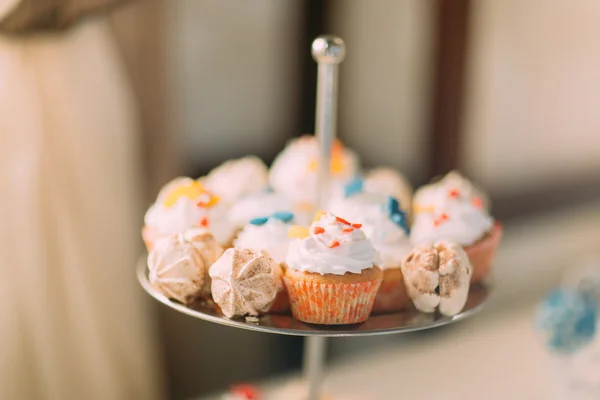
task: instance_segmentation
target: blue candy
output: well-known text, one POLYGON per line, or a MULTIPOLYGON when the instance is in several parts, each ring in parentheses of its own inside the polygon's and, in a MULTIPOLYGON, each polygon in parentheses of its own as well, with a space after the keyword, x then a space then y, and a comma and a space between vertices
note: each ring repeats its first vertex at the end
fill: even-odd
POLYGON ((359 193, 363 192, 363 186, 364 182, 362 178, 355 178, 346 184, 344 188, 344 196, 347 198, 359 193))
POLYGON ((253 225, 259 226, 263 225, 267 222, 269 218, 267 217, 257 217, 250 220, 249 223, 253 225))
POLYGON ((395 223, 403 229, 407 235, 411 234, 408 226, 406 213, 401 210, 399 203, 393 196, 389 196, 387 204, 387 210, 389 218, 395 223))
POLYGON ((596 333, 597 309, 596 304, 588 297, 577 291, 565 289, 557 289, 550 293, 540 304, 536 317, 536 326, 544 336, 546 345, 552 350, 561 353, 571 353, 592 341, 596 333))
POLYGON ((285 223, 289 222, 294 218, 294 214, 292 212, 282 211, 278 211, 273 214, 272 217, 281 221, 285 223))

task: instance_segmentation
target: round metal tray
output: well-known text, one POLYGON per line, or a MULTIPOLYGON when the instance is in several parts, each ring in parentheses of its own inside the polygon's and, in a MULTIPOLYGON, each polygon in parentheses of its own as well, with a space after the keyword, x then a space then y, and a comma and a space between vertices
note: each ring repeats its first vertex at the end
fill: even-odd
POLYGON ((147 273, 146 260, 143 256, 137 266, 137 276, 140 283, 147 293, 162 303, 173 309, 193 317, 210 322, 243 329, 276 334, 303 336, 341 337, 379 335, 410 332, 433 328, 457 322, 473 315, 482 309, 489 295, 488 288, 480 284, 472 286, 466 306, 461 313, 453 317, 446 317, 438 313, 430 314, 422 313, 412 309, 390 314, 373 315, 362 324, 334 326, 306 324, 293 318, 290 314, 267 314, 258 318, 258 322, 248 322, 243 319, 230 319, 224 316, 212 301, 200 300, 190 305, 185 305, 169 299, 156 290, 149 282, 147 273))

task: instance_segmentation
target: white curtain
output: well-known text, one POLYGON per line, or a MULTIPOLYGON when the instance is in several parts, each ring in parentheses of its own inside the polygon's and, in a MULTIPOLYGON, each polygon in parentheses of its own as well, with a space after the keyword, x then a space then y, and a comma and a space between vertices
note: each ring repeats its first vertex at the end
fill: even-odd
MULTIPOLYGON (((141 218, 140 200, 141 188, 139 149, 134 104, 107 25, 101 20, 92 20, 62 34, 45 34, 23 38, 0 37, 0 290, 0 399, 156 399, 163 394, 154 354, 153 325, 148 316, 149 302, 136 284, 133 269, 141 244, 138 234, 141 218)), ((0 18, 4 7, 6 11, 14 0, 0 0, 0 18)))

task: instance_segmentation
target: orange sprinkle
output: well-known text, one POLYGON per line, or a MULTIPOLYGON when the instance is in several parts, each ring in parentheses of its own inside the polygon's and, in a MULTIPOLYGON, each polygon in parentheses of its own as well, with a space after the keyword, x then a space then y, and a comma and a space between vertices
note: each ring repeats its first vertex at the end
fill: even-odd
POLYGON ((472 201, 472 204, 477 208, 483 208, 483 204, 482 200, 478 197, 474 197, 472 201))
POLYGON ((434 226, 438 226, 442 223, 449 219, 449 217, 446 213, 442 213, 438 218, 434 220, 434 226))
POLYGON ((359 229, 362 227, 362 224, 355 223, 355 224, 350 225, 354 228, 359 229))
POLYGON ((347 225, 352 225, 349 222, 342 218, 338 217, 336 217, 336 221, 339 222, 343 223, 347 225))
POLYGON ((313 231, 314 234, 321 234, 325 232, 324 228, 320 227, 315 227, 313 231))
POLYGON ((349 233, 353 231, 355 229, 352 227, 348 228, 346 228, 341 231, 344 233, 349 233))
POLYGON ((458 190, 457 189, 453 189, 449 191, 448 196, 451 198, 458 198, 460 194, 458 190))
POLYGON ((208 219, 205 217, 203 217, 200 221, 200 226, 204 227, 208 227, 209 223, 208 219))
POLYGON ((329 244, 329 248, 334 248, 340 246, 340 243, 338 241, 334 241, 333 244, 332 242, 330 246, 329 244))

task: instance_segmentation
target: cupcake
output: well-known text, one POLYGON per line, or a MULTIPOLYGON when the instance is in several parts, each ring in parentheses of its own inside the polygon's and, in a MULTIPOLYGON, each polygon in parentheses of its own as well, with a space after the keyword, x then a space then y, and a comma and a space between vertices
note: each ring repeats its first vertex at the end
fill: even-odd
POLYGON ((441 314, 447 316, 453 316, 461 312, 465 305, 468 298, 472 268, 465 252, 460 245, 449 241, 439 241, 433 244, 423 244, 414 248, 402 265, 402 271, 405 278, 406 289, 417 310, 427 313, 434 313, 438 307, 441 314))
POLYGON ((345 219, 355 221, 362 224, 362 229, 366 236, 372 243, 375 250, 379 252, 381 260, 378 266, 383 272, 383 281, 376 297, 373 312, 378 313, 398 311, 404 308, 409 300, 405 287, 401 270, 401 264, 412 248, 409 238, 409 231, 406 213, 400 209, 400 204, 394 197, 382 194, 361 192, 352 194, 346 199, 333 201, 331 211, 345 219))
POLYGON ((214 300, 219 306, 226 317, 231 318, 238 316, 257 316, 261 313, 269 311, 281 286, 280 266, 271 258, 263 253, 247 249, 239 249, 231 248, 226 250, 210 269, 209 274, 212 280, 211 291, 214 300))
POLYGON ((202 179, 202 182, 208 190, 220 197, 223 202, 227 204, 232 204, 239 199, 245 196, 261 192, 268 187, 268 171, 267 167, 261 159, 255 156, 248 156, 239 159, 229 160, 212 170, 206 177, 202 179))
MULTIPOLYGON (((294 205, 293 211, 297 216, 302 213, 309 213, 314 216, 317 200, 319 144, 315 136, 311 135, 306 135, 291 141, 281 153, 277 156, 272 165, 269 174, 269 182, 274 191, 284 196, 292 201, 294 205)), ((345 183, 352 179, 357 175, 359 168, 358 156, 352 151, 344 147, 339 141, 335 141, 332 150, 330 172, 332 193, 341 192, 345 183)))
POLYGON ((352 224, 343 219, 328 213, 319 213, 310 228, 294 227, 290 228, 290 236, 297 238, 291 243, 286 259, 287 268, 284 273, 284 282, 289 294, 293 316, 298 320, 309 323, 331 325, 362 323, 369 317, 379 288, 381 284, 383 273, 378 267, 379 257, 372 244, 366 237, 359 224, 352 224))
POLYGON ((184 232, 167 236, 158 240, 148 256, 149 280, 153 286, 167 297, 178 301, 184 304, 189 304, 202 295, 207 294, 209 289, 208 270, 215 261, 222 253, 222 249, 209 233, 191 230, 184 232))
POLYGON ((191 228, 199 228, 211 233, 222 246, 230 247, 235 231, 227 216, 227 207, 221 202, 219 197, 206 190, 200 182, 187 178, 179 178, 167 184, 160 192, 156 202, 149 209, 144 218, 145 225, 141 233, 148 250, 152 249, 156 241, 163 237, 183 232, 191 228))
POLYGON ((412 204, 413 188, 406 178, 395 169, 388 167, 379 167, 369 171, 364 175, 363 191, 369 193, 380 194, 392 196, 398 200, 402 209, 412 212, 412 204))
POLYGON ((472 282, 478 282, 488 276, 496 249, 500 241, 502 230, 501 225, 490 216, 487 207, 488 202, 479 190, 475 188, 465 179, 456 172, 452 172, 441 180, 418 190, 414 197, 413 206, 414 215, 411 231, 411 241, 415 244, 433 242, 444 239, 456 242, 463 246, 468 255, 474 270, 472 276, 472 282))
POLYGON ((286 212, 292 209, 292 202, 282 195, 269 190, 263 190, 261 192, 245 196, 237 200, 232 206, 229 212, 229 222, 238 230, 249 224, 252 219, 275 214, 278 212, 286 212))
MULTIPOLYGON (((244 227, 234 242, 234 248, 249 249, 266 254, 272 258, 284 269, 285 267, 285 258, 287 254, 289 246, 292 240, 288 235, 288 231, 294 217, 292 213, 286 212, 278 212, 269 217, 261 217, 252 219, 249 224, 244 227)), ((275 301, 270 311, 276 313, 287 311, 289 310, 289 299, 283 283, 275 301)))

